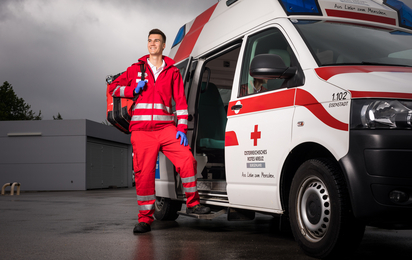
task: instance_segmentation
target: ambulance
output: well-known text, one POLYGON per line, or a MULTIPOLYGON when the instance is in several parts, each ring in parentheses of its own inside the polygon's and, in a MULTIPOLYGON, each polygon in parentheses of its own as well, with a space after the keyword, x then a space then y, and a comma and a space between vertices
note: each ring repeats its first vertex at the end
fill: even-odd
MULTIPOLYGON (((221 0, 178 30, 168 56, 175 60, 184 80, 189 116, 187 137, 198 164, 197 182, 201 202, 214 210, 214 214, 193 217, 211 219, 225 213, 229 221, 253 219, 256 212, 280 217, 283 226, 289 225, 295 239, 304 252, 310 256, 319 258, 334 257, 355 250, 362 239, 366 225, 386 228, 407 229, 412 227, 412 81, 412 9, 396 0, 221 0)), ((185 200, 182 183, 171 162, 160 152, 157 166, 155 216, 159 220, 177 219, 185 200)))

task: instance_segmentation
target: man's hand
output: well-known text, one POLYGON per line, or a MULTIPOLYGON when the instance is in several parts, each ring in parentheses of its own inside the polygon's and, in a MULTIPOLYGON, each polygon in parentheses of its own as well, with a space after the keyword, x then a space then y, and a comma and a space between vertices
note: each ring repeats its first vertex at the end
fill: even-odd
POLYGON ((142 81, 142 80, 138 82, 137 86, 134 91, 135 91, 136 94, 139 94, 143 89, 147 82, 147 80, 142 81))
POLYGON ((183 132, 179 131, 178 131, 176 135, 176 139, 179 139, 180 136, 181 140, 180 144, 186 146, 188 145, 188 140, 186 136, 183 132))

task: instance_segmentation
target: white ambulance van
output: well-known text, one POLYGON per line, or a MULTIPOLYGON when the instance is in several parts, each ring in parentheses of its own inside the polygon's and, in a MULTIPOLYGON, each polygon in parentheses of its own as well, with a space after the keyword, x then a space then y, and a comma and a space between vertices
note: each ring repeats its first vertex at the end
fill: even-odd
MULTIPOLYGON (((282 221, 289 221, 294 237, 306 254, 318 258, 332 257, 353 250, 360 243, 366 225, 400 229, 412 227, 412 90, 412 10, 396 0, 222 0, 191 21, 181 27, 173 43, 169 56, 176 61, 184 79, 189 111, 188 138, 198 164, 197 179, 201 202, 211 207, 215 213, 197 218, 210 218, 226 213, 229 220, 253 219, 256 212, 281 216, 282 221)), ((160 220, 176 219, 185 200, 180 180, 172 165, 164 155, 159 154, 156 184, 157 197, 155 217, 160 220)))

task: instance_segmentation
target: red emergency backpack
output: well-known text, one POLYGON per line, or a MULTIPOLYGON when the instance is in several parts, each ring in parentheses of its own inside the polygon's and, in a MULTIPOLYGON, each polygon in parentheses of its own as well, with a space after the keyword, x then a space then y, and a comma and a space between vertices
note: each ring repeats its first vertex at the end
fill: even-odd
MULTIPOLYGON (((119 73, 119 74, 107 76, 106 81, 107 85, 106 89, 107 105, 107 121, 115 127, 121 131, 126 134, 130 134, 129 127, 130 122, 131 118, 131 107, 138 96, 133 99, 127 98, 114 97, 109 94, 109 85, 118 77, 123 73, 119 73)), ((145 76, 145 68, 143 64, 141 66, 142 75, 141 79, 144 80, 145 76)))

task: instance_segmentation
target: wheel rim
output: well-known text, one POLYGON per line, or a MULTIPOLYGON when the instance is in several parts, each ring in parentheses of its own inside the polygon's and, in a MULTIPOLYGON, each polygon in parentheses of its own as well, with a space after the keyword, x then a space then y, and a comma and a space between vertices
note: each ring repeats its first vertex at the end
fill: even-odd
POLYGON ((322 181, 317 176, 312 176, 307 178, 300 187, 298 195, 297 210, 297 215, 298 221, 302 235, 308 240, 312 242, 316 242, 321 240, 327 232, 330 224, 331 213, 330 198, 328 190, 322 181))
POLYGON ((155 206, 156 210, 159 211, 163 208, 164 204, 164 198, 158 197, 156 197, 155 206))

